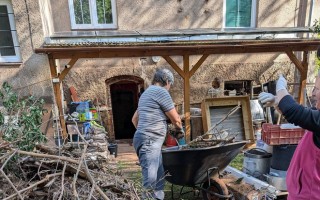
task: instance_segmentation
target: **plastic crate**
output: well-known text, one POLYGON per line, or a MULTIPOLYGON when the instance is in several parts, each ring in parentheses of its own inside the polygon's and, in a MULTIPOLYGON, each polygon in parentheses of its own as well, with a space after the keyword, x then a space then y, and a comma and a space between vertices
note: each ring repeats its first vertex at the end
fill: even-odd
POLYGON ((303 136, 305 132, 305 129, 299 128, 290 128, 286 129, 280 128, 280 125, 275 125, 268 123, 264 123, 262 126, 262 139, 266 144, 271 145, 291 144, 298 144, 298 143, 303 136))

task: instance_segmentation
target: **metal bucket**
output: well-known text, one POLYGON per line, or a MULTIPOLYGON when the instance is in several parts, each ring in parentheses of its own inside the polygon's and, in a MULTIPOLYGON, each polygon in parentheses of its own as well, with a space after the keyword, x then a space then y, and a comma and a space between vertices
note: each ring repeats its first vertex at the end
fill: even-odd
POLYGON ((288 190, 287 189, 286 180, 287 171, 276 170, 276 169, 271 168, 270 171, 270 173, 266 175, 263 175, 266 177, 267 181, 270 185, 272 185, 279 190, 284 191, 288 190))
POLYGON ((261 180, 265 180, 265 178, 264 174, 268 174, 270 171, 270 167, 272 154, 262 149, 256 148, 254 148, 249 150, 244 153, 243 170, 243 172, 261 180))

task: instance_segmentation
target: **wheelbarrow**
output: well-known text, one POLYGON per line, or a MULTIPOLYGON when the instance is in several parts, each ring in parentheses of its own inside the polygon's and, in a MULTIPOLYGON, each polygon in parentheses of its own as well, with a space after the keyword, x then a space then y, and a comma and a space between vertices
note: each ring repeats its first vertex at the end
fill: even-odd
POLYGON ((202 191, 202 195, 204 199, 232 199, 232 194, 229 194, 227 187, 221 179, 219 179, 219 172, 223 171, 229 164, 239 153, 240 151, 247 143, 246 141, 239 141, 241 142, 236 142, 225 144, 221 146, 215 146, 202 148, 184 149, 179 149, 178 146, 166 148, 162 150, 163 164, 166 174, 165 179, 172 184, 171 192, 173 197, 173 184, 183 186, 179 194, 182 195, 182 190, 184 186, 191 187, 202 191))

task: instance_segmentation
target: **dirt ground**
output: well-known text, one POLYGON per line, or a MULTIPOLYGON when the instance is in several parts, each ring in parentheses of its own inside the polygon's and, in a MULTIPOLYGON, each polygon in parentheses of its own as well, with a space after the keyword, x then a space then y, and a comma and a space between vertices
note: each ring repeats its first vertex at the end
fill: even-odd
POLYGON ((138 161, 138 158, 136 154, 133 146, 131 142, 118 142, 118 154, 116 158, 115 159, 119 164, 122 170, 125 175, 127 174, 130 175, 130 173, 138 172, 139 171, 140 173, 140 167, 141 166, 137 165, 138 161))

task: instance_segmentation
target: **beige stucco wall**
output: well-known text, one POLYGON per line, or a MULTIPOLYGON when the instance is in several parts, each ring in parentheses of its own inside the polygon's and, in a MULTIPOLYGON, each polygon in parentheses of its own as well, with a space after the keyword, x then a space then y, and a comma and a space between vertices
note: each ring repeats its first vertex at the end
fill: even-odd
POLYGON ((50 101, 52 101, 52 90, 50 74, 47 57, 46 55, 38 55, 33 53, 34 49, 40 47, 43 42, 43 32, 38 1, 27 1, 26 5, 24 1, 18 0, 12 0, 13 8, 15 16, 16 27, 22 60, 22 64, 8 65, 2 64, 0 67, 1 71, 0 76, 0 82, 1 84, 6 81, 10 83, 22 96, 27 95, 34 95, 40 97, 45 97, 50 101), (27 12, 26 6, 29 10, 27 12))
MULTIPOLYGON (((200 0, 196 1, 180 0, 123 0, 116 0, 117 5, 118 25, 118 30, 133 30, 156 29, 178 29, 201 28, 223 28, 223 12, 224 0, 200 0)), ((257 27, 291 27, 304 26, 308 25, 311 0, 257 0, 257 27)), ((54 17, 54 27, 56 32, 67 31, 71 31, 70 17, 68 9, 68 0, 63 0, 59 1, 51 0, 51 6, 54 17)), ((314 8, 312 22, 320 16, 319 12, 320 2, 314 0, 314 8)))

